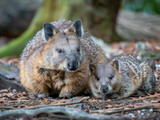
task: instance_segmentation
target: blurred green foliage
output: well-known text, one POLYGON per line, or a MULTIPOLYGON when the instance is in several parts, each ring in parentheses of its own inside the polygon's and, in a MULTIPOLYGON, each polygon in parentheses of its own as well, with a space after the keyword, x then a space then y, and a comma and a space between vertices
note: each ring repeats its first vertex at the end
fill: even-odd
POLYGON ((122 9, 136 12, 141 12, 145 14, 160 15, 160 0, 123 0, 122 3, 122 9))

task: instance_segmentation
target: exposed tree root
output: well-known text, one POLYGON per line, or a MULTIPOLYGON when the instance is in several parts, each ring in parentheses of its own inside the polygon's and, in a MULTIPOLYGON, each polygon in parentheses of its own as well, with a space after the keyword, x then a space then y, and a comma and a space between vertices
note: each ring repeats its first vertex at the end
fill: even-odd
POLYGON ((97 120, 112 120, 123 119, 127 120, 130 118, 128 117, 109 116, 98 116, 89 114, 85 112, 69 108, 65 107, 56 107, 50 106, 48 107, 44 107, 36 109, 29 109, 31 110, 24 109, 8 110, 4 111, 0 113, 0 119, 4 119, 8 118, 12 116, 13 117, 21 117, 23 115, 28 115, 33 116, 37 114, 44 113, 44 112, 47 113, 61 113, 65 114, 68 118, 73 119, 82 119, 97 120))

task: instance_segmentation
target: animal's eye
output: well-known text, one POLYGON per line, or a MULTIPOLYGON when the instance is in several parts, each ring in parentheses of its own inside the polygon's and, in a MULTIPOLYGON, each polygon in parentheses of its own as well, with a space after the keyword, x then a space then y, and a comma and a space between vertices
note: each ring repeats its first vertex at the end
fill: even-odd
POLYGON ((107 77, 111 80, 113 79, 113 76, 111 76, 107 77))
POLYGON ((97 80, 98 82, 100 78, 97 76, 94 77, 97 79, 97 80))
POLYGON ((61 49, 57 49, 58 54, 59 53, 63 53, 64 51, 61 49))
POLYGON ((97 79, 98 82, 100 78, 99 77, 95 79, 97 79))
POLYGON ((79 49, 78 47, 77 52, 80 52, 80 48, 79 49))

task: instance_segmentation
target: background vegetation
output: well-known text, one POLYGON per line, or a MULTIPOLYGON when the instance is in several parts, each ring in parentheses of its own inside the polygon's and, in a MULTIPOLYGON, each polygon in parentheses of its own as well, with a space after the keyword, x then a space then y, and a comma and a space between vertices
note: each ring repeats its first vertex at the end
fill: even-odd
MULTIPOLYGON (((126 30, 127 32, 122 32, 122 36, 118 34, 116 29, 118 21, 118 16, 121 11, 126 11, 139 12, 144 14, 153 15, 159 15, 160 13, 160 0, 117 0, 119 1, 113 0, 97 0, 99 1, 93 0, 74 0, 76 1, 70 0, 43 0, 38 8, 35 13, 31 23, 30 24, 28 28, 20 35, 13 39, 13 37, 12 36, 12 41, 8 44, 0 48, 0 57, 10 56, 15 55, 19 55, 25 46, 28 41, 32 39, 36 32, 41 29, 43 23, 61 19, 67 19, 72 20, 81 19, 83 22, 83 24, 87 30, 88 31, 93 35, 99 38, 102 38, 106 44, 107 43, 116 42, 124 40, 125 36, 127 36, 128 29, 126 30)), ((8 35, 8 36, 5 37, 11 36, 9 34, 10 32, 10 26, 7 26, 7 32, 2 34, 3 35, 8 35)), ((13 32, 15 28, 16 30, 16 27, 13 28, 13 32)), ((129 28, 132 28, 132 26, 130 27, 129 25, 129 28)), ((135 33, 131 35, 134 36, 135 33)), ((18 23, 16 23, 17 25, 18 27, 18 23)), ((122 30, 124 29, 126 28, 122 28, 122 30)), ((130 35, 129 38, 131 38, 130 35)), ((13 24, 15 23, 10 23, 13 24)))

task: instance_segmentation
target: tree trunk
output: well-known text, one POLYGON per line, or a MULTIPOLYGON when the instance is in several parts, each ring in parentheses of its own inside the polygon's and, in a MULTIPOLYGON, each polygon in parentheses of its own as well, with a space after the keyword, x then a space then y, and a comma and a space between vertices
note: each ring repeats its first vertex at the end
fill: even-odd
POLYGON ((68 9, 68 0, 62 1, 64 0, 44 0, 41 6, 38 10, 29 27, 21 36, 15 39, 11 42, 5 46, 1 48, 0 49, 0 57, 2 57, 14 55, 19 55, 24 48, 28 41, 32 39, 32 38, 38 30, 40 30, 44 22, 49 22, 60 19, 65 18, 66 18, 68 9))
POLYGON ((73 19, 81 18, 83 22, 87 28, 89 32, 97 37, 101 38, 107 43, 113 42, 116 41, 120 41, 120 37, 117 34, 115 30, 116 25, 116 21, 121 4, 121 0, 85 0, 81 1, 81 0, 77 2, 72 2, 71 5, 72 6, 71 9, 72 9, 70 15, 72 18, 73 19))

